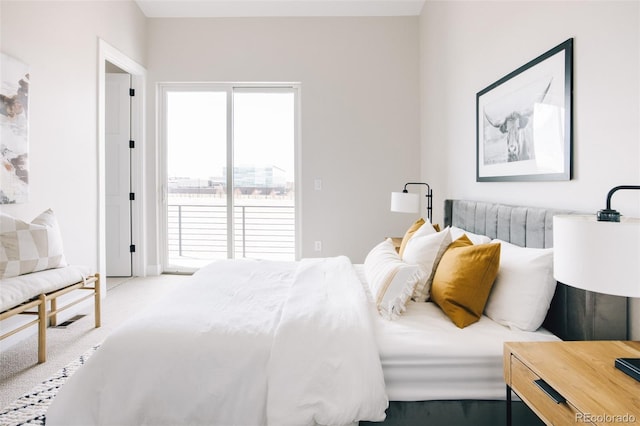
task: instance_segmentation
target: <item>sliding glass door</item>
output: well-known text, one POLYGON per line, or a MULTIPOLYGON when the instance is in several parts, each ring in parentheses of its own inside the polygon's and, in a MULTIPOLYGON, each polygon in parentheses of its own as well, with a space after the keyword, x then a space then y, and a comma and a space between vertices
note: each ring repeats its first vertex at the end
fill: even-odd
POLYGON ((203 260, 227 257, 228 228, 225 168, 228 149, 227 111, 228 95, 225 91, 203 91, 195 90, 170 90, 165 93, 166 113, 166 203, 164 207, 166 216, 165 240, 167 256, 165 269, 176 271, 190 270, 201 266, 203 260))
POLYGON ((234 257, 256 257, 274 259, 293 260, 295 256, 295 142, 295 94, 291 89, 267 90, 258 91, 254 89, 236 89, 233 93, 233 163, 234 247, 234 257))
POLYGON ((295 195, 296 167, 295 161, 298 108, 298 87, 257 87, 213 84, 195 85, 169 84, 161 86, 161 126, 165 157, 164 225, 164 271, 185 272, 194 270, 215 259, 250 257, 263 259, 294 260, 296 256, 296 199, 295 195))

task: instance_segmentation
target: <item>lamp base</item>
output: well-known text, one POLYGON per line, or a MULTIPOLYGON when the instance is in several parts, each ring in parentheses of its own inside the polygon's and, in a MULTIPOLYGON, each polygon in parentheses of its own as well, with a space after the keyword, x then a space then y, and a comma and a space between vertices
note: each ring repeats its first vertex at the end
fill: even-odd
POLYGON ((597 220, 599 221, 612 222, 620 222, 620 214, 617 210, 609 209, 602 209, 604 210, 599 210, 597 213, 597 220))
POLYGON ((616 358, 615 363, 615 367, 622 371, 626 374, 638 381, 640 381, 640 358, 616 358))

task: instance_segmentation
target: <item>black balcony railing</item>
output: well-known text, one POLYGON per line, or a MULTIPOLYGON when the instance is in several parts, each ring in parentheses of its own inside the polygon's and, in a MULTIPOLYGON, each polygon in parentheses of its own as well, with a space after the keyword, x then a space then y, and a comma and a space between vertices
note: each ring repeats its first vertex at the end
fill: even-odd
MULTIPOLYGON (((295 206, 276 206, 262 205, 260 206, 235 206, 233 234, 234 244, 234 258, 245 257, 284 260, 295 260, 295 206)), ((227 259, 227 207, 222 205, 203 205, 181 204, 168 206, 168 239, 169 261, 178 263, 182 259, 227 259)))

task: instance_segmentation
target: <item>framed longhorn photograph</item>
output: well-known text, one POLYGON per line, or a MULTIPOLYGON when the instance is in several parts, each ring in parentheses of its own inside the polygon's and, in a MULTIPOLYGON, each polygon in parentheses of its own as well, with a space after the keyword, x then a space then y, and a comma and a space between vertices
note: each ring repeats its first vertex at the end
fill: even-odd
POLYGON ((572 65, 573 39, 569 39, 514 71, 477 93, 476 101, 477 137, 477 166, 476 181, 541 181, 570 180, 572 176, 572 65))

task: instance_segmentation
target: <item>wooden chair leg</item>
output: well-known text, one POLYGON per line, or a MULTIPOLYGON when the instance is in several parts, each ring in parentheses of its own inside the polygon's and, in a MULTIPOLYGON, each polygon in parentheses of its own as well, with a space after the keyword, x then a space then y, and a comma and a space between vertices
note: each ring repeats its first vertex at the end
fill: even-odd
POLYGON ((53 312, 50 316, 49 325, 53 327, 57 326, 57 314, 55 313, 57 310, 57 298, 53 297, 50 301, 50 311, 53 312))
POLYGON ((40 303, 38 306, 38 363, 44 363, 46 360, 46 332, 47 326, 46 303, 46 296, 43 294, 39 295, 40 303))
POLYGON ((95 273, 96 279, 94 284, 95 290, 95 300, 94 304, 95 314, 95 327, 98 328, 101 326, 101 288, 100 275, 95 273))

